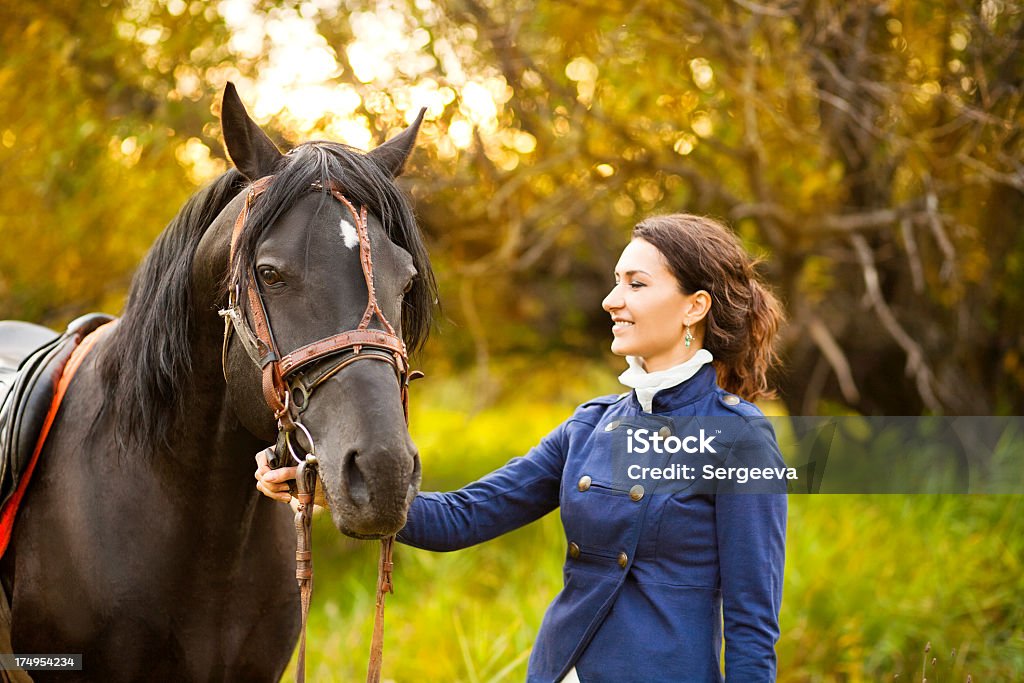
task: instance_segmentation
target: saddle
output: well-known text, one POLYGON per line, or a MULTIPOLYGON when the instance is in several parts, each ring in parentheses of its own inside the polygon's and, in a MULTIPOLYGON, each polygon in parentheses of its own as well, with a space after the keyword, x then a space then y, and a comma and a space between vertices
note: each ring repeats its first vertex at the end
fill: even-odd
POLYGON ((45 327, 21 321, 0 321, 0 510, 5 506, 17 488, 22 475, 31 458, 65 366, 75 347, 90 333, 113 318, 104 314, 93 313, 81 317, 71 322, 64 334, 59 334, 45 327))

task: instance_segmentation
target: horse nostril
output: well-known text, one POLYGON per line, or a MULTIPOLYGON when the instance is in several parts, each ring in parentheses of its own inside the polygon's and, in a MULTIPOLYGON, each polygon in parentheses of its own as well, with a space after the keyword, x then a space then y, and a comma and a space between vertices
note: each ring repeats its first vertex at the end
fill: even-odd
POLYGON ((413 469, 411 477, 410 486, 418 487, 421 481, 421 463, 418 451, 414 451, 413 456, 413 469))
POLYGON ((349 495, 353 502, 359 505, 368 505, 370 501, 370 497, 365 479, 357 463, 358 453, 354 451, 350 451, 346 454, 343 465, 345 478, 347 483, 349 495))
POLYGON ((406 495, 406 504, 410 505, 417 494, 422 480, 421 473, 421 462, 419 456, 418 451, 414 450, 412 455, 413 463, 413 469, 408 483, 406 495))

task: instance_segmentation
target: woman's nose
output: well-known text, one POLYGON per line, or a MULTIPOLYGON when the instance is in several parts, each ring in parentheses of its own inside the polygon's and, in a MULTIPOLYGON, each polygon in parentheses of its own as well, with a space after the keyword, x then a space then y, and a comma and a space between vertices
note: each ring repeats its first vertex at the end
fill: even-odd
POLYGON ((615 285, 602 302, 602 306, 603 310, 610 312, 622 307, 622 298, 619 294, 619 285, 615 285))

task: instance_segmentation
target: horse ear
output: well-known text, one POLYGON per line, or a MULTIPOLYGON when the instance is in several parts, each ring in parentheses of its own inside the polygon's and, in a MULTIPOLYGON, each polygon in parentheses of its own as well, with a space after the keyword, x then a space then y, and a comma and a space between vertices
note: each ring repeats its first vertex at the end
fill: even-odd
POLYGON ((221 114, 222 129, 227 151, 236 168, 251 181, 273 173, 283 156, 272 141, 248 115, 233 83, 228 82, 224 91, 221 114))
POLYGON ((394 178, 400 176, 404 170, 405 164, 414 146, 418 131, 427 110, 423 107, 414 122, 403 132, 369 152, 368 156, 376 162, 378 166, 394 178))

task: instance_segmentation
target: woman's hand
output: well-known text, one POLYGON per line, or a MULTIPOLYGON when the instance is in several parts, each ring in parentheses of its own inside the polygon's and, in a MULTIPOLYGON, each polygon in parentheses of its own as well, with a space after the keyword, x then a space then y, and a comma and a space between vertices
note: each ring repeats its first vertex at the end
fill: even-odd
POLYGON ((268 452, 273 451, 271 447, 259 452, 255 457, 257 468, 254 474, 257 481, 256 488, 267 497, 286 503, 291 501, 288 482, 295 479, 297 467, 293 466, 274 469, 269 468, 267 456, 268 452))

